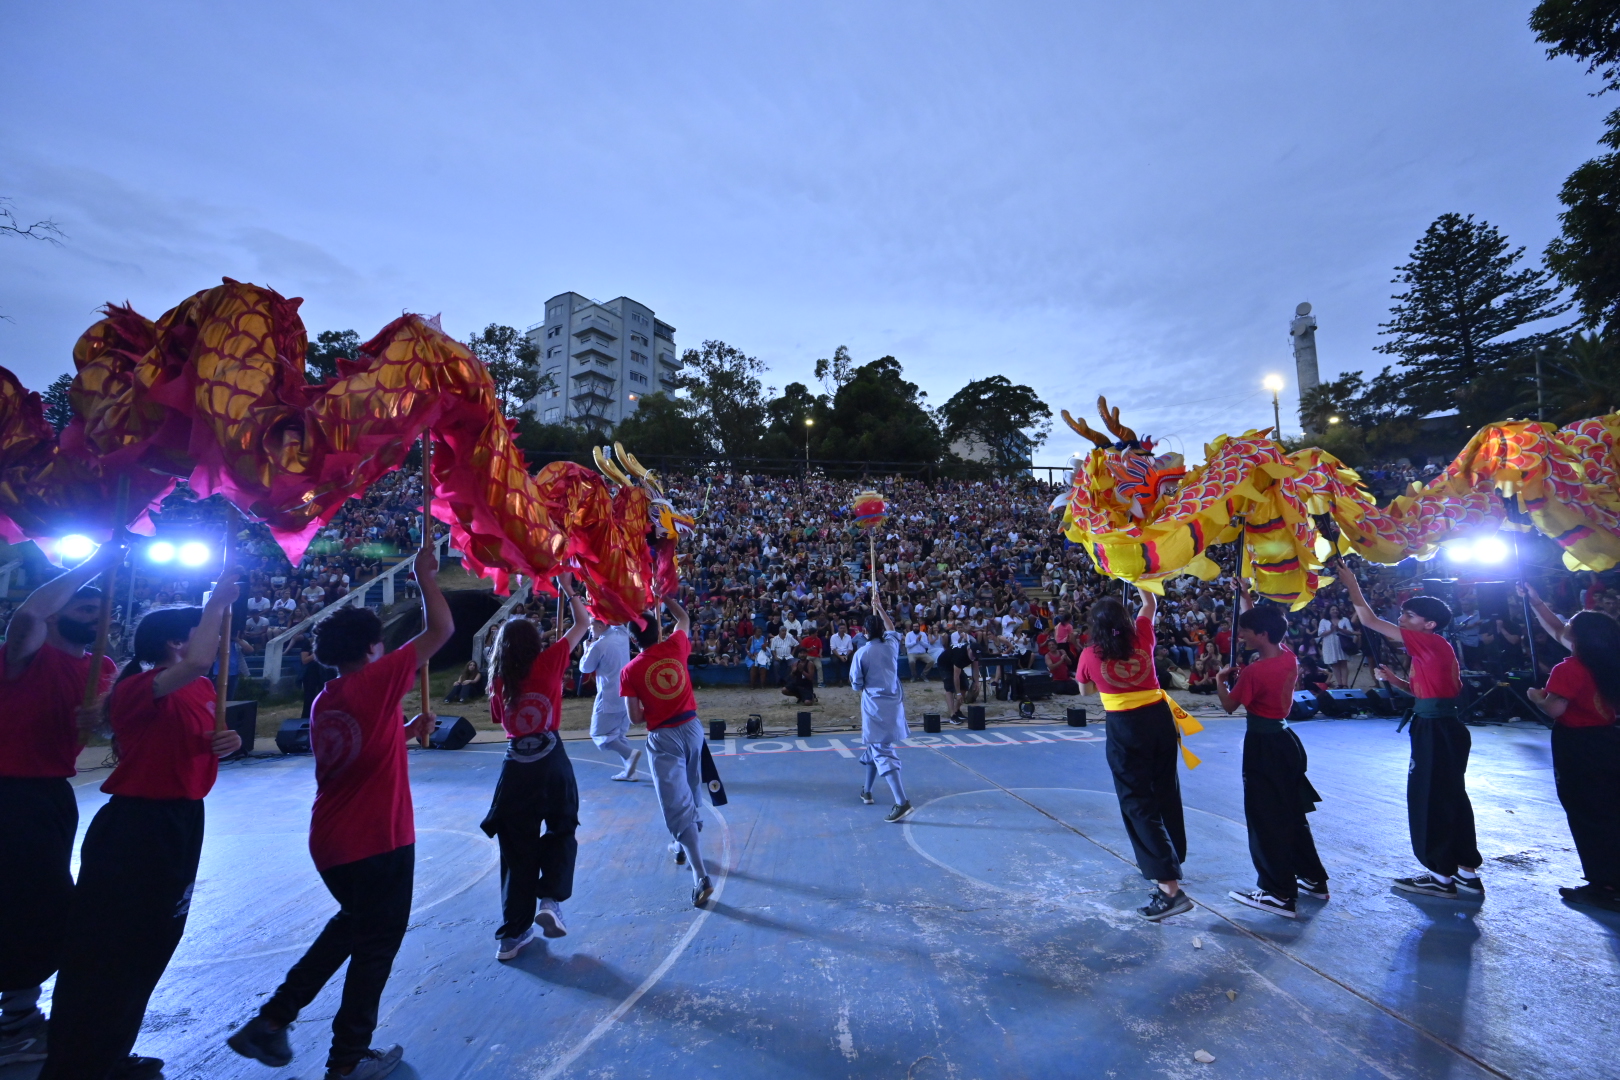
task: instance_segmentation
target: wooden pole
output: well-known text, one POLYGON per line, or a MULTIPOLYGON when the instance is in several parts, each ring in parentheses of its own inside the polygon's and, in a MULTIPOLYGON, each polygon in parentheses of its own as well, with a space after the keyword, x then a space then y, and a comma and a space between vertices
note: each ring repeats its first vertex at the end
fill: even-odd
MULTIPOLYGON (((433 494, 431 474, 431 434, 425 431, 422 438, 422 487, 423 507, 422 546, 431 548, 433 544, 431 506, 433 494)), ((419 685, 421 701, 421 715, 433 716, 431 697, 429 664, 424 660, 419 671, 419 685)), ((418 587, 422 592, 422 584, 419 580, 418 587)))
MULTIPOLYGON (((100 668, 107 651, 117 567, 113 566, 105 570, 98 620, 98 628, 83 696, 82 704, 87 707, 94 704, 100 687, 100 668)), ((120 476, 118 481, 114 515, 114 527, 108 543, 118 542, 125 527, 129 490, 128 476, 120 476)), ((87 739, 87 733, 81 733, 81 745, 87 739)))
MULTIPOLYGON (((222 615, 215 687, 215 732, 224 732, 227 727, 227 720, 230 658, 233 633, 232 628, 233 615, 231 607, 227 607, 222 615)), ((222 552, 221 579, 230 571, 235 553, 235 536, 239 528, 239 514, 234 506, 227 507, 225 543, 222 552)))

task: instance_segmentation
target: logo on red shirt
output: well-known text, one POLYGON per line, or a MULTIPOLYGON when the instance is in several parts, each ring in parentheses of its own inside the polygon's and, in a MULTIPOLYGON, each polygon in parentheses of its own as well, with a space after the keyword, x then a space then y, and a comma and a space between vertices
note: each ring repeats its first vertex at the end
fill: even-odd
POLYGON ((1105 678, 1113 685, 1123 687, 1134 685, 1141 680, 1147 669, 1147 658, 1145 653, 1139 650, 1126 660, 1105 660, 1100 665, 1105 678))
POLYGON ((507 720, 508 730, 515 736, 523 736, 550 729, 552 714, 552 703, 549 697, 544 694, 531 692, 522 694, 507 720))
POLYGON ((645 681, 648 691, 659 700, 670 701, 681 697, 686 690, 684 664, 675 658, 663 658, 649 665, 645 674, 645 681))
POLYGON ((354 762, 359 756, 363 740, 360 725, 354 717, 342 711, 330 710, 319 713, 311 725, 312 747, 318 766, 318 771, 322 777, 335 776, 354 762))

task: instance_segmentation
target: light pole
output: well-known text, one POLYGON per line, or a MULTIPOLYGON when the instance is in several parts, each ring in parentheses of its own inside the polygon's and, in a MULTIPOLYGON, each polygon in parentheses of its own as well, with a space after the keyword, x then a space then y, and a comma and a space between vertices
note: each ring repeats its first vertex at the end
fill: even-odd
POLYGON ((1263 381, 1263 387, 1271 392, 1274 410, 1274 421, 1273 438, 1280 441, 1282 436, 1280 420, 1280 407, 1278 395, 1285 385, 1282 376, 1275 374, 1269 374, 1263 381))
POLYGON ((811 431, 814 421, 812 416, 806 416, 804 421, 805 427, 805 477, 807 482, 810 462, 810 437, 811 431))

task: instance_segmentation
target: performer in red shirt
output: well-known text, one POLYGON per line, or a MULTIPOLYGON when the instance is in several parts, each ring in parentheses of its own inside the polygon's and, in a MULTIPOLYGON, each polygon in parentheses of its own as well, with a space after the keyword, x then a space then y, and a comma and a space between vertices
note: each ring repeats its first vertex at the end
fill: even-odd
POLYGON ((1254 608, 1244 594, 1237 637, 1244 650, 1258 652, 1258 659, 1244 666, 1233 681, 1234 669, 1226 665, 1217 675, 1216 688, 1222 708, 1229 714, 1241 706, 1247 711, 1242 768, 1245 811, 1251 857, 1258 873, 1257 889, 1247 892, 1231 891, 1229 896, 1241 903, 1289 918, 1297 918, 1297 897, 1301 886, 1309 896, 1328 900, 1327 876, 1318 855, 1306 815, 1320 799, 1306 776, 1307 755, 1298 735, 1287 726, 1299 669, 1294 653, 1280 645, 1289 630, 1283 610, 1269 603, 1254 608))
POLYGON ((1566 624, 1531 590, 1531 604, 1547 632, 1570 647, 1574 655, 1553 667, 1546 688, 1527 691, 1532 701, 1555 721, 1550 738, 1557 794, 1565 810, 1587 885, 1559 889, 1565 901, 1620 911, 1620 803, 1614 795, 1620 788, 1620 727, 1615 726, 1620 709, 1620 625, 1606 615, 1588 610, 1575 614, 1566 624))
POLYGON ((1191 910, 1192 904, 1179 884, 1186 853, 1186 834, 1176 761, 1179 740, 1173 711, 1158 683, 1154 661, 1156 596, 1138 589, 1142 604, 1134 622, 1119 599, 1105 596, 1090 608, 1090 644, 1082 652, 1076 674, 1084 693, 1100 692, 1106 713, 1107 755, 1125 825, 1141 874, 1158 884, 1146 906, 1136 910, 1146 919, 1156 921, 1191 910))
POLYGON ((455 626, 436 576, 438 565, 430 542, 417 553, 414 567, 425 610, 424 631, 402 647, 384 656, 381 619, 369 608, 344 606, 315 626, 315 658, 340 673, 325 686, 313 704, 310 736, 317 788, 308 841, 315 866, 340 908, 254 1018, 226 1040, 236 1052, 279 1068, 293 1058, 285 1031, 344 962, 349 963, 327 1063, 326 1079, 376 1080, 394 1070, 404 1053, 398 1044, 382 1052, 371 1048, 381 995, 408 924, 413 890, 415 836, 406 744, 407 732, 425 740, 435 725, 431 713, 420 714, 406 727, 401 705, 419 670, 449 640, 455 626))
POLYGON ((1404 600, 1397 624, 1380 618, 1372 611, 1352 571, 1338 562, 1337 577, 1350 594, 1360 625, 1404 646, 1411 660, 1410 679, 1402 679, 1382 664, 1377 670, 1378 677, 1415 695, 1411 727, 1411 757, 1407 780, 1408 818, 1414 853, 1429 873, 1395 880, 1394 887, 1399 891, 1451 899, 1478 900, 1484 896, 1473 811, 1466 790, 1465 775, 1472 737, 1457 716, 1462 685, 1456 653, 1442 634, 1453 615, 1443 600, 1422 594, 1404 600))
POLYGON ((234 571, 225 573, 205 607, 169 607, 148 611, 134 631, 134 658, 122 669, 107 708, 118 764, 101 788, 113 797, 97 813, 84 836, 66 946, 54 993, 49 1054, 39 1076, 52 1080, 159 1075, 162 1061, 130 1058, 150 997, 184 932, 203 842, 205 797, 215 783, 218 759, 239 750, 242 741, 234 731, 215 732, 215 688, 205 675, 217 658, 222 618, 238 594, 234 571))
MULTIPOLYGON (((86 583, 122 559, 123 549, 108 543, 88 562, 49 581, 29 595, 13 614, 5 642, 3 688, 7 707, 0 711, 0 1066, 46 1058, 46 1021, 37 1006, 42 984, 58 968, 73 891, 71 856, 79 816, 71 782, 80 748, 79 714, 90 669, 87 649, 95 641, 101 592, 86 583)), ((117 667, 103 657, 98 686, 102 694, 110 687, 117 667)), ((100 718, 98 705, 87 712, 87 722, 100 718)))
POLYGON ((494 648, 489 700, 493 719, 503 727, 509 738, 507 753, 490 808, 480 828, 499 841, 503 921, 498 930, 497 960, 512 960, 533 938, 537 923, 549 939, 567 934, 559 905, 571 896, 577 851, 579 797, 574 771, 559 734, 564 678, 571 654, 589 627, 589 615, 580 597, 573 591, 570 573, 556 578, 557 589, 568 596, 572 622, 565 635, 543 650, 538 627, 529 618, 511 618, 501 628, 494 648))
POLYGON ((648 725, 647 746, 652 777, 668 829, 694 873, 693 906, 703 906, 714 890, 700 848, 699 795, 703 741, 687 661, 690 650, 688 613, 671 597, 662 602, 675 618, 675 631, 670 637, 659 642, 659 614, 649 611, 642 626, 634 631, 642 650, 620 673, 620 694, 625 698, 633 723, 648 725))

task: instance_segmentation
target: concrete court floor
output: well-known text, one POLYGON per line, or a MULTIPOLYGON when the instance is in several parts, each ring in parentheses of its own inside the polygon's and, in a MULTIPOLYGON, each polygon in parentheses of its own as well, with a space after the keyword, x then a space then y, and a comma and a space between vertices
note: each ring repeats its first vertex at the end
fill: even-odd
MULTIPOLYGON (((1312 819, 1334 891, 1331 903, 1303 901, 1297 923, 1233 904, 1225 891, 1254 884, 1241 817, 1241 719, 1204 719, 1206 731, 1189 741, 1205 764, 1182 774, 1190 835, 1187 888, 1201 906, 1158 927, 1131 914, 1148 887, 1134 870, 1109 780, 1101 727, 995 726, 982 736, 955 729, 902 752, 916 814, 908 825, 887 825, 881 780, 877 807, 861 806, 850 736, 726 743, 718 761, 732 800, 719 814, 705 806, 705 844, 724 866, 709 910, 689 907, 689 873, 671 865, 651 785, 608 783, 610 767, 590 742, 570 742, 582 793, 579 871, 565 939, 536 943, 508 965, 493 959, 498 887, 495 846, 477 830, 502 759, 497 745, 411 755, 420 843, 414 919, 384 998, 377 1044, 406 1044, 400 1078, 863 1077, 1612 1077, 1620 1073, 1615 1007, 1620 970, 1620 917, 1562 905, 1554 886, 1579 882, 1578 865, 1552 785, 1546 731, 1533 725, 1476 729, 1470 778, 1490 896, 1481 904, 1407 898, 1388 889, 1389 878, 1413 871, 1402 801, 1408 742, 1388 719, 1300 724, 1323 805, 1312 819)), ((294 1030, 294 1066, 272 1071, 224 1049, 223 1036, 248 1016, 334 909, 307 857, 304 832, 312 790, 311 759, 302 756, 227 764, 208 803, 208 837, 187 936, 153 998, 138 1049, 169 1059, 168 1078, 320 1077, 338 984, 328 987, 294 1030)), ((95 772, 80 778, 81 830, 102 800, 95 772)), ((28 1080, 34 1065, 0 1070, 0 1080, 28 1080)))

